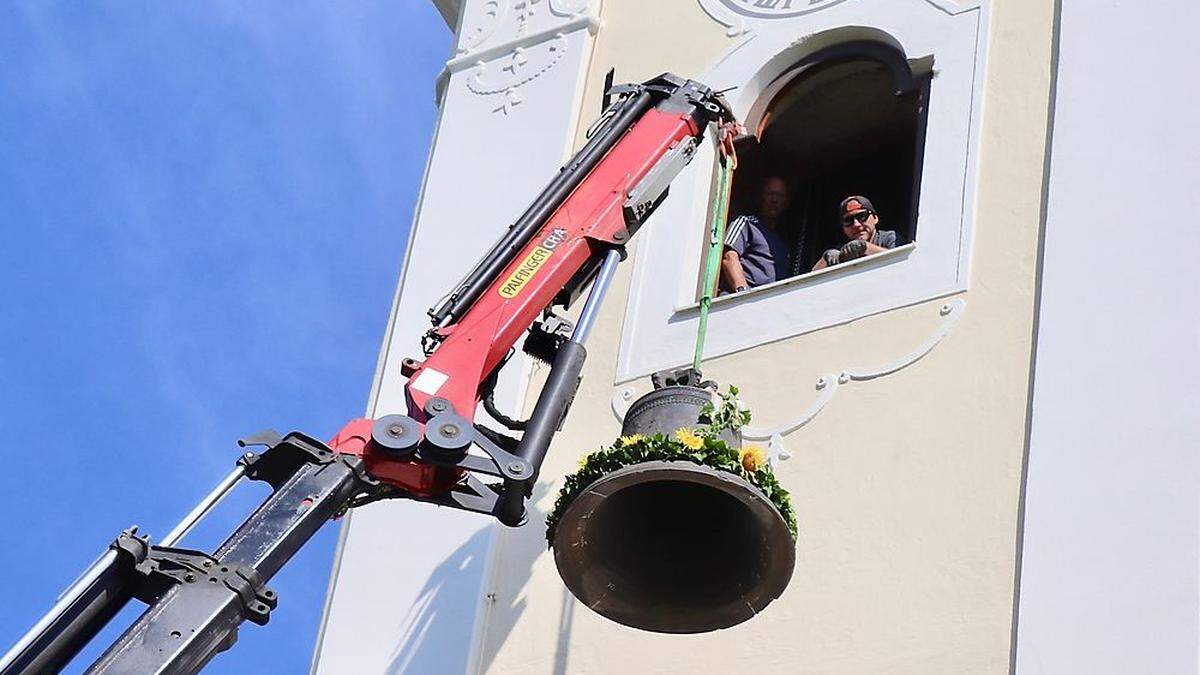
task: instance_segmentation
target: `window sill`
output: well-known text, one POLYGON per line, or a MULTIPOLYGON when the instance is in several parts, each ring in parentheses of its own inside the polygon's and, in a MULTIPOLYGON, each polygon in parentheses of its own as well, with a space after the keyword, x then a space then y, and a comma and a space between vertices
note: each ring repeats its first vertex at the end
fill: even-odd
MULTIPOLYGON (((799 275, 751 289, 745 292, 725 294, 714 298, 712 305, 736 304, 746 300, 787 291, 795 287, 807 286, 822 282, 828 278, 840 276, 878 267, 906 259, 916 247, 916 242, 910 242, 890 250, 844 263, 799 275)), ((698 311, 700 306, 698 299, 692 303, 675 307, 675 313, 694 312, 698 311)))

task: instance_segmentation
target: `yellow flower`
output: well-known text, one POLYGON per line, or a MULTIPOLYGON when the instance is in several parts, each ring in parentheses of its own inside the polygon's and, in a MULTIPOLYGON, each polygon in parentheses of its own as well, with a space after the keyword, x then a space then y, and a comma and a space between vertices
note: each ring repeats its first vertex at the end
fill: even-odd
POLYGON ((766 455, 763 449, 758 446, 752 445, 746 445, 739 452, 739 460, 744 469, 749 472, 753 472, 766 464, 766 455))
POLYGON ((578 468, 581 470, 586 468, 591 455, 584 455, 579 458, 578 463, 578 468))
POLYGON ((622 447, 628 447, 636 444, 644 439, 644 436, 640 434, 633 434, 631 435, 623 436, 618 439, 618 444, 622 447))
POLYGON ((676 430, 676 436, 681 443, 686 447, 692 450, 698 450, 704 447, 704 438, 693 430, 685 427, 682 427, 676 430))

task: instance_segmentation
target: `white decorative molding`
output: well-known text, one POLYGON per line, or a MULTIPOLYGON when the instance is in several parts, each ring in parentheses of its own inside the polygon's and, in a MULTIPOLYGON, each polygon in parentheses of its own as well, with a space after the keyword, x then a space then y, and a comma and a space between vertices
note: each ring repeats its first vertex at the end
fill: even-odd
POLYGON ((616 389, 610 401, 611 407, 614 414, 618 421, 623 422, 628 410, 635 398, 637 390, 632 384, 616 389))
POLYGON ((588 10, 589 0, 550 0, 550 11, 556 15, 566 17, 576 17, 581 15, 588 10))
POLYGON ((943 12, 948 15, 955 15, 976 9, 979 3, 973 4, 969 2, 965 3, 954 0, 925 0, 929 5, 943 12))
MULTIPOLYGON (((795 417, 785 422, 767 427, 744 426, 741 433, 744 439, 768 443, 768 456, 775 462, 790 459, 790 453, 783 444, 783 436, 791 433, 810 423, 829 403, 840 388, 853 382, 867 381, 895 373, 913 364, 931 352, 950 332, 958 322, 965 309, 965 298, 959 297, 950 300, 940 306, 939 313, 941 319, 935 330, 918 346, 902 356, 875 366, 854 366, 822 375, 813 383, 817 394, 814 400, 795 417)), ((616 389, 610 400, 611 410, 618 420, 623 421, 628 410, 637 397, 637 388, 631 384, 616 389)))
POLYGON ((537 13, 535 5, 540 0, 517 0, 515 5, 516 35, 520 37, 528 34, 530 29, 530 25, 534 19, 534 15, 537 13))
POLYGON ((479 0, 469 4, 471 10, 464 15, 454 61, 463 58, 484 59, 498 50, 504 51, 515 46, 529 46, 522 41, 539 42, 545 35, 557 32, 569 32, 585 25, 594 33, 600 18, 589 11, 591 0, 479 0), (539 10, 548 5, 548 12, 539 10))
POLYGON ((532 48, 514 47, 511 53, 499 68, 501 72, 496 79, 489 80, 490 69, 488 63, 482 61, 478 62, 476 71, 467 81, 467 88, 473 93, 484 96, 500 94, 502 98, 500 105, 493 110, 508 114, 511 108, 521 103, 522 99, 516 91, 519 87, 532 81, 543 75, 557 64, 566 52, 567 44, 563 33, 558 33, 551 39, 532 48))
POLYGON ((753 32, 746 24, 744 17, 731 11, 718 1, 708 0, 698 0, 701 7, 706 14, 715 21, 726 27, 726 36, 735 37, 753 32))
POLYGON ((793 18, 819 11, 846 1, 847 0, 701 0, 702 3, 719 4, 740 15, 754 19, 775 20, 793 18))
POLYGON ((965 299, 955 298, 942 305, 939 312, 943 319, 938 329, 914 350, 892 361, 877 366, 848 368, 839 373, 838 380, 843 384, 853 381, 864 381, 892 374, 914 363, 930 352, 949 332, 957 322, 965 305, 965 299))
MULTIPOLYGON (((726 34, 730 37, 754 33, 754 24, 759 21, 780 21, 797 18, 823 10, 846 1, 847 0, 698 0, 702 9, 709 17, 727 28, 726 34)), ((951 16, 972 8, 957 4, 951 0, 924 0, 930 5, 951 16)))
POLYGON ((479 11, 467 14, 463 17, 457 50, 457 54, 464 54, 480 46, 492 36, 503 22, 510 7, 510 0, 485 0, 479 4, 479 11))
POLYGON ((703 10, 714 20, 727 27, 727 36, 732 37, 753 32, 754 28, 750 22, 787 20, 814 13, 841 3, 847 0, 698 0, 703 10))
MULTIPOLYGON (((733 11, 728 3, 742 0, 701 0, 706 10, 731 20, 741 16, 747 29, 697 80, 724 91, 738 119, 748 120, 776 82, 800 61, 821 50, 846 41, 871 41, 895 49, 918 68, 935 67, 928 106, 915 247, 856 267, 840 266, 823 275, 807 275, 713 306, 704 358, 712 358, 899 308, 967 291, 974 219, 978 151, 988 37, 988 0, 847 0, 814 5, 809 13, 776 18, 748 17, 733 11)), ((624 316, 616 379, 624 382, 678 364, 678 356, 693 346, 699 313, 694 309, 696 280, 702 254, 702 231, 711 203, 714 150, 706 143, 673 183, 671 194, 639 235, 630 294, 624 316)), ((786 9, 781 1, 770 6, 786 9)))
MULTIPOLYGON (((559 63, 568 50, 566 36, 583 29, 593 36, 600 26, 598 17, 585 13, 589 3, 585 0, 550 0, 550 14, 555 17, 553 21, 534 21, 538 4, 547 0, 487 0, 485 7, 495 7, 496 22, 484 31, 477 31, 479 38, 465 44, 469 49, 459 49, 459 55, 448 61, 437 82, 436 88, 439 104, 452 74, 472 67, 476 70, 467 80, 467 89, 478 96, 498 97, 499 104, 490 110, 508 115, 523 99, 518 89, 542 77, 559 63), (512 37, 502 42, 485 46, 485 42, 496 36, 498 27, 503 26, 512 37)), ((483 26, 477 18, 471 25, 483 26)))

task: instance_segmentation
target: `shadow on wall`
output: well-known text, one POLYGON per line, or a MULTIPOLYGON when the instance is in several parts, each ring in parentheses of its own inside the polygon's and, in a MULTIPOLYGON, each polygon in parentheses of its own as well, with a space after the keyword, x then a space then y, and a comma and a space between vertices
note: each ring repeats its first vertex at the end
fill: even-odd
POLYGON ((475 611, 477 586, 475 580, 479 578, 487 552, 490 527, 482 527, 432 571, 402 623, 403 631, 397 651, 393 654, 386 672, 391 674, 410 673, 441 673, 466 672, 470 650, 463 648, 467 641, 461 633, 463 624, 470 626, 470 621, 461 616, 462 611, 475 611))
MULTIPOLYGON (((533 564, 548 551, 545 541, 545 513, 535 506, 551 489, 551 483, 544 482, 537 485, 529 502, 529 515, 526 524, 518 528, 495 527, 495 568, 479 589, 474 580, 487 571, 481 569, 487 557, 490 527, 481 528, 432 571, 402 623, 403 634, 386 672, 393 675, 466 672, 470 655, 464 647, 466 640, 460 631, 466 623, 459 614, 464 607, 472 611, 477 607, 476 591, 493 594, 482 610, 486 613, 479 672, 486 672, 524 611, 528 600, 520 595, 530 578, 533 564)), ((576 600, 564 586, 555 656, 554 673, 565 673, 572 617, 576 600)))
MULTIPOLYGON (((525 609, 528 601, 522 594, 530 578, 533 566, 542 555, 550 555, 545 538, 545 513, 536 506, 553 488, 552 482, 538 482, 529 503, 529 516, 525 525, 518 528, 499 528, 496 537, 496 568, 489 587, 494 597, 488 608, 479 672, 488 672, 496 656, 502 648, 525 609)), ((567 672, 571 624, 577 600, 564 586, 557 630, 553 673, 560 675, 567 672)))

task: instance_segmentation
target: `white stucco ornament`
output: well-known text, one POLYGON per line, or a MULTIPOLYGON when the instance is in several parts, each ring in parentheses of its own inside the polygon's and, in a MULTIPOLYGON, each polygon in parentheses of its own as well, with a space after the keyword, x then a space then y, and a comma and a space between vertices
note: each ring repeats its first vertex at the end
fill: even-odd
POLYGON ((466 14, 463 18, 457 52, 463 54, 477 48, 490 38, 505 19, 509 8, 509 2, 502 0, 485 0, 477 11, 466 14))
POLYGON ((468 9, 462 20, 457 56, 448 62, 439 83, 439 98, 451 73, 466 69, 474 69, 466 82, 467 89, 476 95, 493 99, 492 111, 507 115, 524 101, 524 87, 536 80, 543 79, 568 53, 568 37, 583 29, 593 36, 600 26, 598 16, 590 13, 591 0, 482 0, 468 9))
POLYGON ((559 16, 572 17, 580 16, 586 12, 589 6, 589 0, 550 0, 550 8, 553 13, 559 16))
MULTIPOLYGON (((940 320, 930 335, 912 350, 898 357, 872 365, 847 367, 818 377, 814 384, 816 395, 812 401, 793 418, 772 425, 761 427, 742 427, 742 435, 745 440, 768 442, 768 458, 773 463, 791 458, 791 454, 784 445, 783 436, 797 430, 812 421, 829 403, 838 390, 853 382, 867 381, 893 374, 913 364, 931 352, 950 332, 960 319, 966 306, 965 297, 956 297, 939 306, 940 320)), ((611 410, 618 420, 623 422, 625 415, 637 396, 637 388, 633 384, 617 388, 610 400, 611 410)))
POLYGON ((551 39, 541 44, 529 48, 515 47, 512 52, 495 63, 490 64, 482 61, 477 64, 476 71, 467 81, 467 88, 475 94, 484 96, 501 95, 501 102, 495 111, 508 114, 513 107, 523 102, 517 91, 519 87, 540 77, 556 65, 566 52, 566 40, 562 34, 557 34, 551 39))
POLYGON ((785 18, 797 16, 822 9, 829 6, 845 1, 843 0, 715 0, 737 13, 756 18, 785 18))
POLYGON ((847 0, 699 0, 700 5, 709 16, 727 27, 727 34, 732 37, 753 32, 752 28, 746 24, 746 20, 771 20, 788 19, 816 12, 841 3, 847 0))

